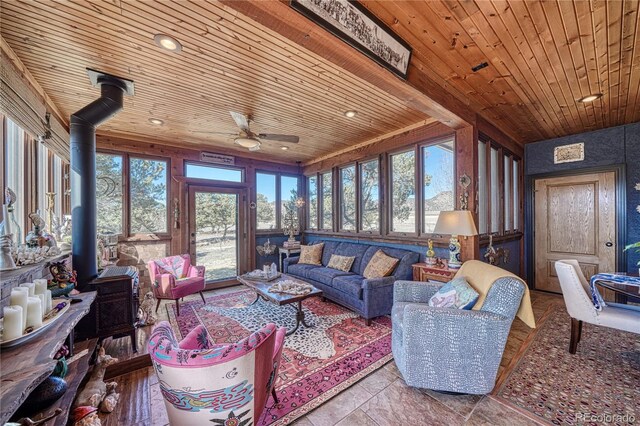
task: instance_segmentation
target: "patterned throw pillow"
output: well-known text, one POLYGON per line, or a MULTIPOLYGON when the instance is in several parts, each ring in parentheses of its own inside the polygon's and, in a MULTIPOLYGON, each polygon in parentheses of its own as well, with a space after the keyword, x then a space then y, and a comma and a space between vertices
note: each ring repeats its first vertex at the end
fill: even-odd
POLYGON ((304 264, 321 265, 322 256, 324 245, 324 243, 320 243, 313 245, 302 245, 301 248, 300 258, 298 262, 300 264, 304 264))
POLYGON ((183 278, 183 274, 185 273, 185 269, 186 259, 181 256, 173 256, 165 258, 155 261, 158 270, 158 274, 162 275, 165 274, 170 274, 177 278, 183 278))
POLYGON ((429 306, 435 307, 454 308, 466 310, 471 310, 478 299, 479 295, 468 283, 464 278, 460 277, 447 283, 443 286, 433 295, 429 301, 429 306))
POLYGON ((391 274, 399 262, 399 259, 386 255, 382 250, 378 250, 371 259, 364 270, 363 276, 367 279, 383 278, 391 274))
POLYGON ((327 267, 330 268, 346 272, 349 272, 354 262, 355 257, 344 256, 332 254, 329 262, 327 267))

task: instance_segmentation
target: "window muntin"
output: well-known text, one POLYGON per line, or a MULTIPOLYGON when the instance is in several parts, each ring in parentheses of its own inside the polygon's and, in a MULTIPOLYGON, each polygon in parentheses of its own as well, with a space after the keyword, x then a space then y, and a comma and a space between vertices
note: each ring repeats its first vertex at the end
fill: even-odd
POLYGON ((168 196, 167 177, 168 161, 162 160, 130 157, 129 164, 129 182, 130 234, 145 233, 168 233, 168 217, 167 200, 168 196))
POLYGON ((256 206, 257 228, 259 230, 271 230, 276 229, 276 180, 277 176, 275 174, 256 172, 256 206))
POLYGON ((394 154, 390 156, 390 173, 391 215, 391 221, 390 226, 391 232, 410 233, 416 233, 416 226, 415 181, 416 161, 415 150, 394 154))
POLYGON ((439 215, 441 211, 450 211, 455 209, 455 190, 454 167, 454 141, 449 141, 441 143, 422 147, 423 213, 423 233, 433 233, 439 215))
POLYGON ((204 179, 231 182, 243 182, 243 170, 238 168, 224 167, 209 165, 187 162, 185 162, 185 176, 188 178, 204 179))
POLYGON ((328 172, 320 175, 321 183, 321 225, 323 230, 333 230, 333 203, 332 199, 333 195, 332 180, 332 172, 328 172))
POLYGON ((380 228, 380 192, 379 183, 380 177, 379 162, 378 159, 366 162, 360 164, 360 196, 361 200, 360 217, 360 227, 362 231, 369 232, 377 232, 380 228))
POLYGON ((354 164, 340 169, 340 218, 341 230, 350 231, 356 231, 356 172, 355 174, 356 167, 354 164))

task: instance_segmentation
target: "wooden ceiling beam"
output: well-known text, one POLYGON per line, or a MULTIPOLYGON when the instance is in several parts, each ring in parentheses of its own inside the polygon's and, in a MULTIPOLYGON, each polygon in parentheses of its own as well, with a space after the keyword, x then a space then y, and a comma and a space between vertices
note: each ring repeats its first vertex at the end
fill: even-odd
POLYGON ((230 0, 219 1, 230 9, 248 17, 349 72, 361 77, 393 96, 403 100, 411 108, 421 111, 455 129, 464 127, 475 123, 475 114, 470 107, 454 97, 413 65, 409 66, 408 79, 404 81, 370 59, 291 8, 288 3, 280 1, 259 2, 250 2, 230 0))

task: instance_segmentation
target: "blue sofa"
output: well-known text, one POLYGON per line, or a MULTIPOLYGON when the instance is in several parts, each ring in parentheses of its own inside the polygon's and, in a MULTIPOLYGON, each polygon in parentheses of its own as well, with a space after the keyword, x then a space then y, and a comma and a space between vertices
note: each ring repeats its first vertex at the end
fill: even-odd
POLYGON ((291 257, 284 260, 283 267, 283 272, 301 279, 312 284, 323 291, 323 296, 341 305, 346 306, 365 318, 367 325, 371 324, 371 319, 383 315, 390 315, 392 311, 394 282, 398 280, 412 280, 412 265, 419 261, 419 253, 406 250, 372 245, 333 241, 317 241, 311 244, 324 243, 322 259, 322 265, 298 264, 299 257, 291 257), (393 273, 389 276, 377 279, 365 279, 362 275, 369 261, 378 250, 382 250, 386 254, 400 260, 393 273), (349 273, 326 267, 332 254, 356 257, 349 273))

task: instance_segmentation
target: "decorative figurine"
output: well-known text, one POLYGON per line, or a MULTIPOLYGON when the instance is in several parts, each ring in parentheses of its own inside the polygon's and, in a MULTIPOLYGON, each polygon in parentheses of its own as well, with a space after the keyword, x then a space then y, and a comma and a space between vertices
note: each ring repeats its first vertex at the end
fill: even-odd
POLYGON ((76 271, 69 271, 65 261, 61 261, 57 262, 54 262, 48 267, 53 278, 50 280, 48 288, 52 291, 52 296, 57 297, 69 294, 75 287, 77 279, 76 279, 76 271))
POLYGON ((492 265, 499 265, 501 257, 503 260, 503 264, 507 264, 509 261, 509 250, 501 247, 497 249, 494 248, 492 243, 493 241, 493 236, 491 233, 489 243, 485 252, 484 257, 492 265))
POLYGON ((156 302, 154 298, 153 292, 149 291, 145 295, 143 300, 138 310, 138 317, 137 326, 142 326, 151 325, 156 322, 156 318, 153 313, 154 311, 154 306, 156 302))
POLYGON ((466 173, 459 177, 459 185, 463 188, 462 192, 459 197, 460 201, 460 210, 468 210, 468 205, 469 195, 468 188, 471 183, 471 179, 466 173))
POLYGON ((428 265, 433 265, 437 262, 436 261, 435 253, 433 249, 433 240, 429 238, 428 243, 428 249, 426 253, 425 263, 428 265))
POLYGON ((73 410, 72 417, 74 422, 72 426, 101 426, 101 421, 99 417, 97 408, 89 406, 81 406, 77 407, 73 410))
POLYGON ((28 247, 36 248, 37 247, 53 247, 57 246, 56 240, 51 234, 44 232, 44 228, 46 224, 44 220, 38 213, 32 213, 28 216, 32 223, 33 227, 32 231, 29 232, 26 237, 26 243, 28 247))
POLYGON ((294 209, 286 207, 286 211, 284 219, 285 226, 284 229, 284 235, 289 235, 288 242, 293 243, 297 242, 294 236, 299 234, 299 226, 297 223, 296 213, 294 209))
POLYGON ((276 248, 276 244, 271 244, 269 239, 267 239, 267 241, 261 246, 257 246, 256 248, 260 256, 268 256, 274 254, 276 248))
POLYGON ((5 199, 7 206, 8 215, 10 219, 13 236, 13 240, 15 247, 19 247, 22 243, 22 232, 20 227, 18 223, 15 218, 14 209, 14 205, 17 201, 17 197, 14 191, 7 187, 5 191, 5 199))
POLYGON ((103 412, 107 413, 112 412, 120 395, 115 392, 116 382, 105 383, 103 380, 106 369, 108 366, 118 362, 118 359, 105 354, 104 347, 101 347, 94 368, 93 372, 88 382, 82 391, 78 395, 74 404, 76 407, 85 406, 90 406, 98 408, 103 412))

